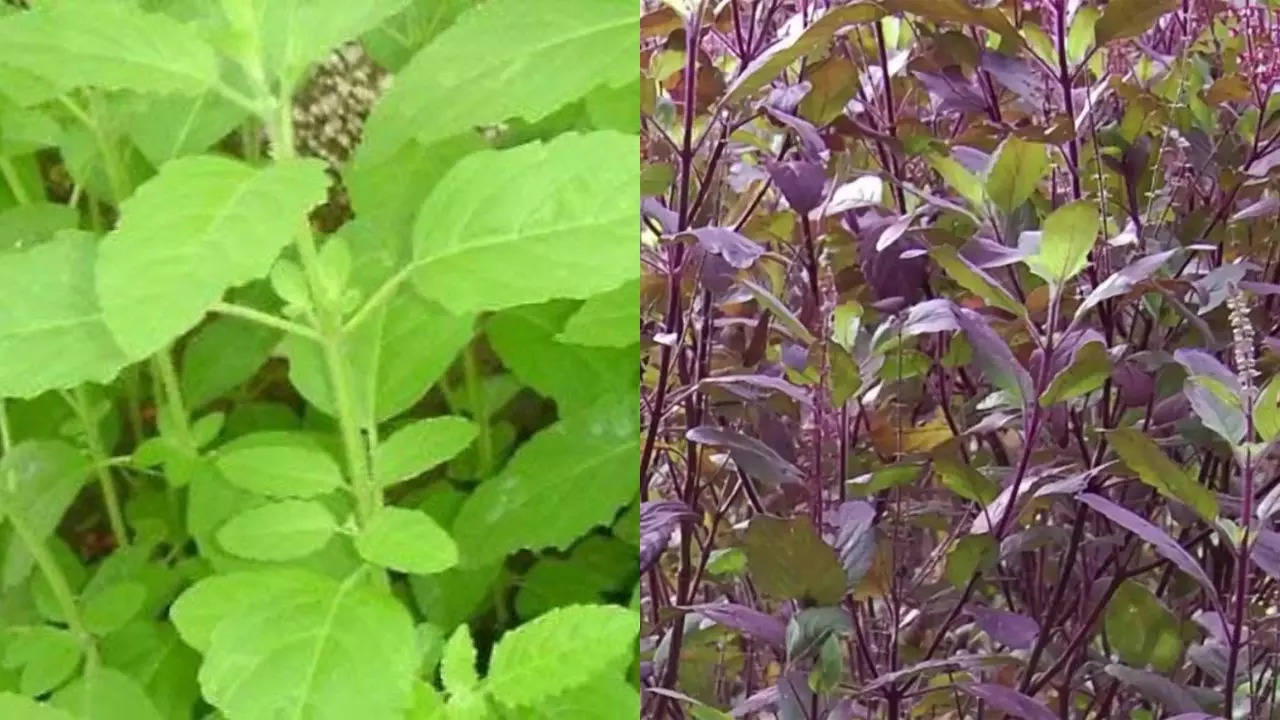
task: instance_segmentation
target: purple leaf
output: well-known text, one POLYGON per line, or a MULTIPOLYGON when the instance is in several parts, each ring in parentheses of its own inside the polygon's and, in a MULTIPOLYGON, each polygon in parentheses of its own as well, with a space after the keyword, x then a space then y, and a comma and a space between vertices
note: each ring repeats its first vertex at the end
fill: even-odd
POLYGON ((1057 715, 1051 711, 1042 703, 1011 688, 997 684, 988 683, 984 684, 963 684, 959 687, 978 699, 983 700, 996 709, 1015 717, 1027 720, 1057 720, 1057 715))
POLYGON ((1160 704, 1168 711, 1184 713, 1197 712, 1200 706, 1193 695, 1184 687, 1159 674, 1116 664, 1105 666, 1105 672, 1125 683, 1136 687, 1150 700, 1160 704))
POLYGON ((1252 541, 1250 556, 1253 563, 1267 574, 1273 578, 1280 579, 1280 533, 1265 529, 1259 531, 1252 541))
MULTIPOLYGON (((923 297, 923 287, 927 272, 927 256, 903 257, 908 253, 922 248, 916 238, 903 238, 882 250, 876 249, 880 236, 891 231, 898 218, 881 216, 875 213, 868 213, 857 225, 855 233, 859 239, 858 256, 861 272, 871 287, 875 298, 902 297, 908 302, 915 302, 923 297)), ((848 213, 846 220, 854 214, 848 213)))
POLYGON ((1168 716, 1164 720, 1226 720, 1220 716, 1199 712, 1189 712, 1179 714, 1175 716, 1168 716))
POLYGON ((849 586, 856 584, 870 569, 875 554, 876 538, 873 523, 875 516, 875 510, 869 503, 862 501, 849 501, 840 505, 836 512, 836 521, 840 527, 836 537, 835 546, 849 586))
POLYGON ((830 153, 814 125, 806 120, 773 108, 766 108, 766 112, 776 120, 790 128, 796 135, 800 141, 800 146, 804 159, 813 163, 822 163, 830 153))
POLYGON ((910 308, 902 327, 902 333, 907 336, 936 332, 952 332, 959 329, 955 313, 955 307, 950 300, 943 298, 938 298, 920 302, 910 308))
POLYGON ((882 674, 860 688, 864 694, 913 676, 932 671, 943 671, 952 672, 962 670, 969 670, 982 667, 1019 663, 1023 660, 1011 654, 956 654, 949 657, 932 659, 882 674))
POLYGON ((1090 309, 1105 300, 1126 293, 1138 283, 1151 277, 1178 250, 1170 250, 1141 258, 1109 276, 1094 288, 1077 309, 1075 317, 1080 318, 1090 309))
POLYGON ((1133 533, 1153 546, 1156 551, 1203 586, 1208 592, 1209 598, 1217 598, 1217 588, 1193 557, 1164 531, 1125 508, 1100 495, 1089 493, 1082 493, 1076 498, 1104 516, 1133 533))
POLYGON ((1174 359, 1185 368, 1189 375, 1206 375, 1213 378, 1236 392, 1240 392, 1240 387, 1236 376, 1214 356, 1204 351, 1195 349, 1180 348, 1174 352, 1174 359))
POLYGON ((756 639, 781 649, 785 647, 786 631, 786 624, 776 617, 742 605, 730 603, 715 603, 687 606, 682 609, 700 614, 718 624, 738 630, 756 639))
POLYGON ((938 98, 940 102, 939 111, 957 110, 962 113, 971 112, 984 112, 986 108, 986 101, 967 78, 956 68, 947 68, 941 73, 932 73, 920 71, 913 72, 916 78, 923 84, 930 94, 938 98))
POLYGON ((640 515, 640 535, 641 539, 640 564, 641 573, 645 572, 655 563, 667 546, 676 523, 683 517, 696 516, 685 503, 678 501, 649 501, 641 504, 640 515))
POLYGON ((678 214, 664 206, 657 198, 647 197, 641 200, 641 210, 644 216, 651 218, 659 225, 664 233, 673 233, 678 229, 678 214))
POLYGON ((981 629, 995 641, 1014 649, 1027 649, 1031 647, 1040 631, 1038 624, 1034 619, 1020 614, 976 606, 969 608, 977 625, 981 629))
POLYGON ((772 180, 776 184, 793 211, 802 215, 806 215, 819 206, 823 202, 826 179, 825 170, 816 163, 804 161, 793 161, 782 163, 769 163, 767 167, 772 180))
POLYGON ((1275 215, 1280 208, 1280 199, 1275 196, 1267 195, 1237 212, 1231 216, 1230 221, 1235 222, 1243 221, 1257 218, 1275 215))
POLYGON ((734 268, 743 269, 750 268, 765 251, 763 247, 732 229, 721 227, 704 227, 689 231, 681 236, 692 235, 705 252, 718 256, 734 268))
POLYGON ((782 394, 805 406, 811 405, 812 400, 808 392, 782 378, 756 374, 752 375, 743 375, 728 375, 706 378, 699 382, 699 387, 705 391, 709 388, 721 388, 742 400, 751 401, 760 401, 776 393, 782 394))
POLYGON ((739 468, 753 478, 771 484, 802 483, 803 475, 799 469, 784 459, 761 441, 743 434, 710 426, 698 426, 687 431, 686 438, 690 441, 726 449, 739 468))
POLYGON ((966 334, 972 347, 974 359, 989 381, 1010 394, 1019 405, 1025 404, 1034 397, 1033 382, 1028 372, 1018 361, 1004 340, 992 330, 983 316, 971 310, 956 308, 953 312, 960 327, 966 334))
POLYGON ((733 708, 730 713, 731 717, 737 718, 744 717, 754 717, 754 714, 777 704, 779 698, 778 687, 774 685, 763 689, 747 698, 733 708))
POLYGON ((1022 261, 1025 257, 1025 253, 1016 248, 1007 247, 987 238, 979 237, 973 237, 960 249, 959 254, 975 266, 982 269, 988 269, 1007 266, 1022 261))

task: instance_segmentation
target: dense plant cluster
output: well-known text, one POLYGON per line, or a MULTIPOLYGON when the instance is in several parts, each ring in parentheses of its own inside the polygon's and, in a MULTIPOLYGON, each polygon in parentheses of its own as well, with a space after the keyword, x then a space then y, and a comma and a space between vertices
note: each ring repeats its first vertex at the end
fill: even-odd
POLYGON ((619 718, 639 715, 635 660, 639 600, 637 344, 638 108, 636 6, 626 0, 223 0, 52 0, 0 5, 0 714, 6 720, 302 720, 619 718), (350 217, 319 217, 336 174, 350 200, 350 217))
POLYGON ((1280 647, 1275 620, 1280 593, 1280 472, 1276 441, 1280 433, 1280 244, 1277 240, 1277 18, 1271 4, 1252 0, 858 0, 694 0, 647 4, 642 24, 643 345, 641 499, 643 715, 654 718, 1267 718, 1279 716, 1280 647))

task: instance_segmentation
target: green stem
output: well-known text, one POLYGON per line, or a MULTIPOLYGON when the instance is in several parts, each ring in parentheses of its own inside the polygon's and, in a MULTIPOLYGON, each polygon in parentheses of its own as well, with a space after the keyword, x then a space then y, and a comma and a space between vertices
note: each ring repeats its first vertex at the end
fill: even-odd
POLYGON ((472 419, 478 424, 477 450, 479 458, 477 465, 477 477, 483 478, 488 475, 492 458, 492 440, 488 420, 488 410, 476 355, 475 342, 467 346, 464 356, 464 374, 469 405, 472 413, 472 419))
POLYGON ((154 370, 160 379, 165 398, 164 408, 170 413, 170 419, 179 434, 179 440, 194 453, 197 449, 197 444, 189 423, 189 417, 181 393, 181 388, 176 369, 172 356, 171 348, 167 347, 152 356, 154 370))
MULTIPOLYGON (((317 247, 311 229, 307 225, 296 234, 296 244, 301 262, 316 301, 317 328, 335 401, 337 417, 353 493, 356 498, 358 516, 362 525, 366 524, 382 503, 381 490, 374 481, 369 460, 372 449, 361 435, 359 417, 355 407, 349 364, 346 360, 347 334, 343 324, 342 313, 329 296, 320 269, 317 247)), ((272 153, 277 162, 295 157, 291 107, 287 100, 279 102, 271 127, 272 153)))
MULTIPOLYGON (((22 514, 8 508, 2 483, 0 485, 0 518, 7 517, 12 525, 14 532, 27 548, 34 562, 46 579, 57 603, 62 610, 69 629, 75 634, 84 646, 88 665, 95 668, 99 661, 92 635, 87 630, 80 616, 73 590, 53 555, 22 514)), ((12 439, 4 406, 0 398, 0 448, 5 456, 12 450, 12 439)))
POLYGON ((237 317, 303 337, 317 342, 321 341, 321 337, 310 327, 297 323, 251 308, 230 303, 218 302, 211 308, 213 312, 225 315, 237 317))
POLYGON ((19 205, 25 205, 30 203, 30 197, 9 157, 0 156, 0 174, 6 182, 19 205))
POLYGON ((109 469, 109 458, 103 446, 98 424, 94 416, 83 386, 77 386, 64 396, 82 426, 89 452, 94 465, 94 470, 101 489, 110 527, 118 547, 129 547, 129 537, 115 483, 109 469))

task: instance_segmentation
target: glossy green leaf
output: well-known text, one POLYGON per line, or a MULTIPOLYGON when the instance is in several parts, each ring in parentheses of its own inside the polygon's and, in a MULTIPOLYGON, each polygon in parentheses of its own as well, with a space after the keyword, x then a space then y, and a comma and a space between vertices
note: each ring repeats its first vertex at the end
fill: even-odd
MULTIPOLYGON (((234 602, 237 610, 223 617, 214 629, 199 675, 204 697, 228 717, 247 720, 275 720, 282 716, 304 720, 336 720, 357 717, 373 720, 400 720, 410 705, 413 679, 419 660, 410 616, 392 596, 367 587, 360 572, 340 582, 314 573, 289 572, 279 578, 279 593, 269 602, 257 604, 234 602)), ((198 591, 204 583, 213 583, 214 593, 226 591, 218 576, 196 584, 190 592, 198 591)))
POLYGON ((446 570, 458 563, 458 547, 445 530, 429 515, 421 511, 391 506, 380 508, 355 540, 356 548, 362 557, 372 563, 406 573, 431 574, 446 570))
POLYGON ((559 422, 543 430, 521 445, 499 474, 481 484, 464 502, 451 529, 466 565, 483 565, 522 548, 566 547, 592 527, 611 523, 617 511, 634 498, 639 448, 639 432, 634 395, 631 400, 605 399, 601 405, 559 422))
POLYGON ((1033 273, 1059 288, 1076 275, 1086 266, 1100 227, 1100 217, 1096 206, 1090 201, 1077 201, 1058 208, 1044 220, 1039 247, 1025 260, 1033 273))
POLYGON ((805 598, 822 605, 832 605, 839 602, 845 591, 845 574, 835 550, 821 539, 806 516, 788 519, 758 515, 752 518, 745 535, 743 547, 754 584, 760 591, 779 601, 805 598))
POLYGON ((1218 512, 1218 504, 1212 493, 1177 465, 1144 434, 1136 428, 1121 428, 1107 433, 1108 441, 1126 465, 1136 473, 1143 482, 1159 491, 1162 495, 1185 504, 1210 523, 1215 522, 1218 512))
POLYGON ((510 706, 524 706, 538 703, 561 692, 584 684, 593 677, 612 668, 621 672, 635 653, 635 639, 639 629, 639 617, 635 612, 615 606, 581 605, 553 610, 507 633, 494 648, 485 685, 491 695, 501 703, 510 706))
POLYGON ((342 471, 337 461, 310 435, 294 432, 261 432, 241 437, 219 448, 213 463, 229 482, 246 490, 271 497, 310 497, 334 490, 342 485, 342 471))
POLYGON ((225 549, 235 555, 251 559, 269 561, 287 560, 305 556, 321 548, 333 536, 337 523, 331 512, 322 504, 315 501, 287 500, 261 506, 236 515, 218 530, 217 539, 225 549))
POLYGON ((0 64, 29 74, 63 91, 84 86, 157 92, 199 93, 217 81, 219 71, 214 53, 192 28, 160 14, 141 12, 134 4, 119 2, 60 3, 0 18, 0 64))
POLYGON ((128 361, 105 323, 94 289, 94 271, 97 249, 92 236, 77 234, 49 242, 24 251, 0 254, 0 285, 6 289, 0 296, 0 358, 0 397, 33 397, 46 390, 69 388, 88 381, 108 382, 128 361))
POLYGON ((401 70, 394 85, 370 116, 360 160, 375 161, 391 156, 410 138, 426 143, 515 117, 535 122, 601 84, 617 88, 632 81, 637 73, 634 51, 639 40, 635 6, 625 0, 499 0, 483 3, 465 13, 447 30, 437 37, 401 70))
POLYGON ((639 311, 640 293, 639 280, 632 280, 618 287, 590 298, 568 319, 556 340, 562 343, 589 346, 622 347, 632 346, 639 342, 639 311))
POLYGON ((1088 342, 1077 349, 1069 364, 1054 376, 1049 385, 1041 394, 1039 400, 1040 405, 1046 408, 1056 403, 1086 394, 1101 387, 1111 372, 1110 361, 1104 345, 1099 342, 1088 342))
POLYGON ((1026 141, 1016 136, 1011 136, 999 146, 986 179, 986 194, 1004 213, 1011 213, 1025 202, 1032 194, 1049 169, 1049 157, 1043 145, 1026 141))
POLYGON ((456 456, 468 447, 477 435, 477 426, 469 420, 454 415, 413 421, 397 430, 378 445, 373 458, 374 475, 377 482, 384 486, 410 479, 456 456))
POLYGON ((634 232, 638 219, 638 138, 611 132, 597 132, 581 135, 566 134, 548 143, 532 143, 508 150, 479 152, 465 157, 440 181, 421 208, 413 233, 414 283, 420 293, 457 313, 491 310, 557 298, 586 298, 614 288, 635 276, 638 253, 634 232))
POLYGON ((303 229, 307 210, 324 199, 328 182, 321 162, 314 160, 288 161, 257 169, 233 160, 210 156, 198 156, 173 160, 122 204, 119 225, 101 244, 95 278, 104 318, 120 346, 133 358, 144 358, 196 324, 228 288, 265 276, 278 253, 303 229))

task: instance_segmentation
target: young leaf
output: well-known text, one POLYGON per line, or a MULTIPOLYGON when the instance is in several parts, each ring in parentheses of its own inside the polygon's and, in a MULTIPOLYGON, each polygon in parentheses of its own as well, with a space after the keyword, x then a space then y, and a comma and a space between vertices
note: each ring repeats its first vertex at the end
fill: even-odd
MULTIPOLYGON (((225 616, 214 629, 199 675, 203 696, 226 716, 248 720, 274 720, 281 716, 319 720, 359 717, 374 720, 401 718, 412 701, 412 684, 419 660, 411 618, 401 604, 390 595, 368 588, 360 571, 341 582, 315 573, 290 571, 279 579, 281 593, 271 602, 245 606, 238 612, 225 616)), ((205 583, 222 579, 215 577, 197 584, 195 590, 205 583)))
POLYGON ((495 699, 508 707, 532 705, 580 685, 612 668, 620 672, 633 655, 635 639, 639 628, 639 617, 635 612, 615 606, 578 605, 553 610, 506 634, 494 649, 485 686, 495 699))
POLYGON ((1056 403, 1086 394, 1102 386, 1111 371, 1110 362, 1104 345, 1099 342, 1087 342, 1076 349, 1069 364, 1055 376, 1039 398, 1040 406, 1047 408, 1056 403))
POLYGON ((1217 501, 1211 493, 1166 456, 1146 435, 1136 428, 1121 428, 1107 433, 1108 441, 1128 467, 1138 474, 1141 480, 1169 498, 1186 504, 1208 522, 1213 523, 1218 515, 1217 501))
POLYGON ((366 561, 402 572, 427 575, 442 572, 458 563, 458 549, 453 540, 427 513, 388 505, 378 510, 369 523, 355 539, 356 550, 366 561))
POLYGON ((64 91, 83 86, 156 92, 200 93, 218 80, 217 60, 209 47, 190 27, 163 15, 143 12, 133 4, 117 2, 59 3, 0 18, 0 64, 28 73, 64 91))
POLYGON ((246 490, 271 497, 312 497, 338 488, 342 483, 342 471, 336 460, 314 439, 307 434, 294 432, 260 432, 238 438, 218 449, 213 463, 229 482, 246 490))
POLYGON ((1005 214, 1013 212, 1031 196, 1049 168, 1049 158, 1044 146, 1023 140, 1015 136, 1010 136, 999 147, 986 179, 986 193, 1005 214))
POLYGON ((441 180, 422 207, 413 233, 414 281, 419 292, 457 313, 496 309, 557 298, 585 298, 609 290, 634 277, 638 250, 633 237, 639 211, 634 200, 639 180, 637 138, 610 132, 598 132, 581 135, 564 135, 548 143, 533 143, 508 150, 481 152, 465 157, 441 180))
MULTIPOLYGON (((638 40, 634 5, 626 0, 500 0, 476 5, 414 57, 397 75, 396 82, 371 114, 357 162, 377 162, 396 153, 407 140, 414 137, 423 144, 517 117, 534 123, 601 84, 619 88, 636 78, 634 50, 638 40)), ((599 188, 590 194, 598 199, 609 196, 599 188)), ((610 165, 602 163, 598 169, 609 170, 610 165)), ((636 162, 627 165, 636 171, 636 162)))
POLYGON ((1094 245, 1100 224, 1100 217, 1096 206, 1088 201, 1077 201, 1058 208, 1045 219, 1038 249, 1025 260, 1033 272, 1059 289, 1087 265, 1089 253, 1094 245))
POLYGON ((281 162, 259 169, 225 158, 198 155, 173 161, 122 204, 119 225, 100 245, 96 271, 97 288, 104 319, 117 341, 131 358, 145 358, 194 325, 228 288, 265 276, 278 254, 303 227, 307 210, 324 199, 328 182, 321 162, 312 159, 281 162))
POLYGON ((441 677, 445 690, 451 693, 474 689, 480 684, 479 676, 476 668, 477 652, 471 635, 469 626, 464 623, 459 625, 446 644, 440 666, 441 677))
POLYGON ((521 548, 566 547, 592 527, 610 523, 616 512, 635 496, 635 471, 638 461, 638 432, 634 397, 628 401, 605 398, 598 406, 551 425, 520 446, 500 474, 482 483, 464 502, 452 526, 452 533, 462 553, 462 564, 472 566, 485 564, 521 548))
POLYGON ((378 445, 373 460, 375 480, 381 485, 385 486, 406 480, 425 472, 459 454, 469 446, 477 434, 477 426, 467 419, 453 416, 445 416, 415 421, 399 429, 378 445))
POLYGON ((316 501, 287 500, 268 504, 237 514, 217 532, 217 540, 228 552, 241 557, 266 561, 288 560, 305 556, 320 549, 332 536, 338 524, 326 506, 316 501))
POLYGON ((97 252, 96 241, 92 236, 78 234, 60 238, 24 251, 0 253, 0 286, 6 289, 0 296, 0 358, 0 397, 33 397, 46 390, 69 388, 88 381, 109 382, 127 361, 104 321, 94 289, 94 268, 97 252))

